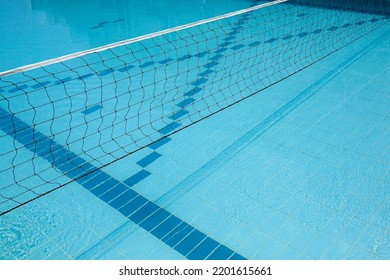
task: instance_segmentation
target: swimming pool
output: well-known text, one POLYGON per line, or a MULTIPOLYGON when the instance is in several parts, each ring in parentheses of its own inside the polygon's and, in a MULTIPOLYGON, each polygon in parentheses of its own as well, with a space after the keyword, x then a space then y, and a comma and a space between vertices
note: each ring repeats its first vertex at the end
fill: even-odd
POLYGON ((228 259, 319 259, 388 258, 389 220, 386 215, 389 205, 388 146, 388 92, 385 78, 389 68, 388 62, 388 17, 380 14, 309 6, 286 2, 157 37, 80 58, 2 78, 1 139, 5 163, 2 174, 2 211, 7 213, 1 216, 3 258, 142 259, 228 259), (131 49, 131 63, 117 64, 131 49), (164 88, 162 96, 156 89, 164 88), (140 94, 125 95, 126 91, 140 94), (303 31, 289 35, 296 29, 303 31))
POLYGON ((25 65, 104 45, 192 22, 248 7, 252 2, 245 0, 234 1, 230 0, 224 1, 224 5, 220 5, 220 1, 215 0, 199 1, 183 0, 185 1, 163 0, 154 1, 146 0, 123 0, 106 1, 102 0, 66 1, 38 0, 16 0, 12 2, 4 1, 0 3, 1 18, 0 27, 2 34, 0 44, 2 51, 0 55, 0 72, 25 65))

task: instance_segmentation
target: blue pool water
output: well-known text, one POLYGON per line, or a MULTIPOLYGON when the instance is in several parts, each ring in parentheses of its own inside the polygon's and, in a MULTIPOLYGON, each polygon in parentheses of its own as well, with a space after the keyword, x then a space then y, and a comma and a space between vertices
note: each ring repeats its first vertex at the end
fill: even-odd
POLYGON ((17 0, 13 1, 0 1, 1 16, 0 27, 2 31, 0 39, 0 72, 25 65, 92 48, 150 33, 215 16, 248 7, 252 2, 248 0, 226 0, 222 6, 218 0, 196 1, 186 0, 182 1, 168 0, 121 0, 107 1, 103 0, 65 1, 41 0, 17 0))
MULTIPOLYGON (((389 81, 389 18, 379 14, 289 4, 285 3, 207 25, 123 47, 44 68, 1 78, 0 95, 1 187, 0 252, 1 259, 381 259, 390 258, 389 179, 389 81), (116 57, 130 61, 122 66, 116 57)), ((31 1, 47 7, 52 1, 31 1)))

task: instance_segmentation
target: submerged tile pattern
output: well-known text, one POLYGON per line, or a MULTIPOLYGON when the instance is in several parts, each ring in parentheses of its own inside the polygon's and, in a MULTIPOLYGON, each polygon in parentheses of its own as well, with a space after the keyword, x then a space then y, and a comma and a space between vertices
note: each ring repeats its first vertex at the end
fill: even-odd
MULTIPOLYGON (((89 175, 75 180, 85 188, 118 211, 126 217, 189 259, 242 259, 243 257, 175 216, 165 210, 130 188, 149 177, 153 173, 143 169, 128 178, 122 183, 101 170, 97 170, 89 175)), ((178 111, 169 117, 173 122, 160 129, 161 135, 168 135, 181 126, 175 121, 186 116, 188 112, 183 108, 195 101, 196 95, 202 92, 201 85, 208 81, 207 75, 213 72, 218 65, 218 61, 231 43, 229 39, 234 39, 233 34, 240 30, 241 22, 233 29, 231 36, 226 38, 226 42, 216 51, 216 55, 210 58, 204 66, 207 70, 199 74, 200 78, 191 84, 194 88, 188 91, 184 96, 192 97, 177 103, 178 111)), ((244 251, 246 256, 257 258, 274 258, 276 255, 267 255, 267 252, 274 251, 282 258, 287 258, 291 256, 301 256, 302 251, 307 250, 307 240, 300 240, 298 236, 291 234, 290 248, 279 242, 279 250, 275 242, 271 250, 264 245, 261 251, 249 253, 247 247, 244 251)), ((50 149, 57 150, 57 154, 61 155, 52 163, 69 176, 76 178, 88 171, 96 169, 70 153, 66 154, 73 160, 68 164, 62 161, 66 152, 62 151, 63 148, 54 143, 50 143, 50 149), (74 167, 83 166, 82 171, 74 167)), ((282 227, 289 227, 284 223, 283 216, 278 223, 278 217, 274 216, 269 223, 264 225, 263 233, 273 235, 271 234, 283 233, 282 227)), ((347 250, 351 249, 349 245, 333 238, 318 238, 318 233, 308 237, 310 241, 317 240, 320 245, 324 242, 326 248, 331 243, 347 250)), ((142 168, 146 168, 161 157, 161 153, 153 152, 136 162, 142 168)), ((50 160, 46 152, 48 142, 42 134, 34 133, 36 137, 41 138, 43 146, 34 151, 44 158, 50 160)), ((170 137, 165 137, 148 147, 155 150, 171 141, 170 137)), ((326 253, 318 247, 313 249, 312 253, 307 255, 319 257, 327 257, 326 253)), ((24 132, 17 140, 23 143, 24 138, 32 138, 27 125, 24 132)), ((87 115, 93 113, 101 108, 98 104, 81 112, 87 115)), ((99 73, 102 77, 112 73, 116 69, 109 69, 99 73)), ((246 240, 261 240, 261 234, 255 234, 246 240)), ((151 61, 143 63, 140 67, 144 68, 152 66, 155 62, 151 61)), ((7 122, 7 112, 0 110, 3 122, 7 122)), ((134 67, 132 65, 117 69, 121 72, 126 71, 134 67)), ((234 50, 241 49, 245 45, 239 44, 230 48, 234 50)), ((271 38, 265 43, 273 43, 279 39, 271 38)), ((299 33, 297 37, 306 37, 309 33, 299 33)), ((179 61, 186 60, 192 56, 179 57, 179 61)), ((18 126, 24 127, 23 122, 13 121, 18 126)), ((335 31, 338 27, 330 27, 328 31, 335 31)), ((42 81, 41 85, 47 85, 50 81, 42 81)), ((319 29, 313 32, 317 34, 323 31, 319 29)), ((169 59, 158 63, 162 64, 169 62, 169 59)), ((4 126, 2 130, 6 132, 9 127, 4 126)), ((245 247, 245 243, 240 245, 240 250, 245 247)), ((293 37, 285 37, 281 39, 287 40, 293 37)), ((360 25, 364 23, 360 21, 355 24, 360 25)), ((206 54, 197 54, 194 56, 201 56, 206 54)), ((250 44, 257 44, 260 42, 254 42, 250 44)), ((86 74, 83 78, 89 78, 86 74)))
MULTIPOLYGON (((12 123, 24 131, 23 135, 18 134, 15 140, 34 152, 39 156, 50 161, 52 158, 50 148, 55 149, 57 155, 53 164, 57 168, 95 195, 135 223, 180 253, 188 258, 202 256, 210 257, 219 259, 223 256, 216 251, 217 248, 222 247, 231 252, 227 258, 243 258, 226 247, 201 232, 131 189, 130 187, 147 177, 150 173, 144 170, 134 175, 124 182, 124 184, 113 178, 106 173, 90 164, 81 158, 55 143, 41 133, 35 131, 24 122, 12 116, 0 108, 1 130, 11 135, 13 127, 12 123), (40 142, 37 146, 29 144, 29 139, 34 136, 40 138, 40 142), (203 241, 213 245, 212 247, 199 246, 203 241), (67 161, 68 158, 72 159, 72 162, 67 161), (9 121, 12 117, 13 122, 9 121)), ((152 160, 158 153, 154 152, 152 157, 148 157, 140 161, 143 163, 148 160, 152 160)))

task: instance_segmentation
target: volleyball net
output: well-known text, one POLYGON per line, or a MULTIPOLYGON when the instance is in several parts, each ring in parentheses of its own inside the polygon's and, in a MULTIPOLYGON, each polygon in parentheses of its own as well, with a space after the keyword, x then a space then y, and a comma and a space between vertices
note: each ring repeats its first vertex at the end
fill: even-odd
POLYGON ((52 60, 0 73, 0 215, 65 185, 195 123, 243 100, 311 65, 388 22, 389 1, 340 1, 336 0, 320 1, 254 1, 251 8, 210 19, 52 60))

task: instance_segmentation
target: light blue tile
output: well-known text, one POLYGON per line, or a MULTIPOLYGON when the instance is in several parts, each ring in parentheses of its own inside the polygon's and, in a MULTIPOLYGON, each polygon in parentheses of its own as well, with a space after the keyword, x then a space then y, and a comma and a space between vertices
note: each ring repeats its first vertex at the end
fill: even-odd
POLYGON ((284 224, 289 220, 288 216, 285 215, 278 212, 275 212, 269 219, 262 224, 259 225, 259 227, 260 231, 268 235, 273 236, 277 231, 281 229, 284 224))
POLYGON ((257 229, 261 230, 261 226, 276 212, 274 210, 266 206, 260 206, 258 210, 257 211, 252 213, 245 222, 247 224, 257 229))
POLYGON ((186 258, 168 246, 162 243, 161 245, 152 250, 147 254, 144 255, 144 258, 148 260, 185 260, 186 258))
POLYGON ((194 222, 197 228, 202 229, 202 231, 213 236, 215 234, 219 235, 216 231, 230 233, 230 230, 235 227, 230 225, 238 223, 237 221, 228 216, 224 212, 211 208, 206 205, 200 210, 199 214, 194 222))
POLYGON ((278 260, 301 260, 302 258, 302 254, 298 251, 290 247, 286 247, 286 249, 280 253, 277 257, 278 260))
POLYGON ((176 186, 169 181, 164 178, 162 178, 158 175, 152 174, 152 175, 147 177, 147 178, 140 182, 136 185, 131 188, 136 191, 140 194, 152 201, 154 201, 163 196, 175 187, 176 186))
POLYGON ((13 260, 17 259, 12 255, 13 254, 7 251, 3 251, 1 255, 0 253, 0 260, 13 260))
POLYGON ((76 224, 70 225, 70 227, 56 236, 52 238, 55 243, 68 254, 74 258, 81 252, 86 250, 101 240, 101 236, 100 236, 82 223, 78 223, 76 224))
MULTIPOLYGON (((161 241, 148 234, 144 232, 144 236, 136 242, 130 241, 128 241, 128 244, 127 249, 123 250, 123 254, 125 255, 127 259, 147 259, 152 256, 149 254, 156 248, 160 247, 162 243, 161 241)), ((164 246, 166 250, 170 247, 164 246)))
POLYGON ((178 253, 172 249, 170 250, 163 256, 162 255, 162 259, 167 260, 186 260, 186 258, 178 253))
POLYGON ((366 230, 367 224, 365 223, 359 219, 354 217, 350 217, 350 218, 345 220, 345 222, 347 226, 345 230, 346 231, 341 231, 339 232, 338 237, 342 240, 350 244, 355 244, 355 243, 358 239, 364 232, 366 230))
POLYGON ((56 252, 60 250, 60 249, 53 241, 49 241, 44 244, 40 246, 37 246, 30 254, 26 256, 26 259, 31 260, 40 260, 47 259, 45 258, 53 252, 56 252))
POLYGON ((318 238, 313 241, 315 242, 310 243, 305 250, 304 254, 314 259, 319 260, 327 251, 331 247, 334 242, 335 238, 329 235, 323 233, 319 233, 318 238))
POLYGON ((90 227, 90 228, 100 236, 103 237, 109 236, 109 235, 114 233, 119 229, 126 225, 129 221, 127 218, 120 214, 113 216, 108 215, 101 218, 103 219, 90 227))
POLYGON ((273 260, 277 259, 281 252, 282 252, 286 249, 286 245, 272 238, 265 242, 265 243, 251 258, 251 259, 262 260, 273 260))
POLYGON ((376 251, 378 247, 387 235, 382 230, 371 226, 367 226, 360 237, 357 241, 355 245, 358 248, 368 252, 371 254, 376 251))
POLYGON ((124 260, 128 259, 125 255, 116 249, 114 248, 111 249, 103 255, 98 258, 100 260, 124 260))
MULTIPOLYGON (((23 259, 25 258, 38 247, 41 246, 50 240, 47 236, 43 233, 33 224, 29 221, 27 217, 19 216, 20 213, 13 213, 13 215, 3 216, 0 219, 0 224, 2 228, 2 233, 0 236, 0 247, 5 248, 5 251, 11 252, 13 256, 17 259, 23 259)), ((14 211, 21 211, 19 207, 19 210, 14 211)))
POLYGON ((239 248, 238 246, 237 252, 245 256, 250 256, 248 257, 255 255, 259 250, 263 251, 263 247, 265 247, 270 241, 268 236, 261 232, 257 231, 250 236, 245 240, 243 240, 240 246, 239 248))
POLYGON ((66 254, 62 249, 60 249, 54 252, 50 252, 45 258, 45 259, 50 260, 70 260, 72 259, 70 255, 66 254))
POLYGON ((155 241, 159 241, 151 236, 146 232, 142 230, 136 229, 128 233, 123 232, 120 237, 116 243, 110 242, 112 245, 114 247, 121 252, 129 259, 135 259, 139 258, 149 250, 155 247, 151 245, 157 246, 156 245, 155 241), (150 243, 146 244, 147 241, 150 241, 150 243))
POLYGON ((346 257, 346 259, 351 260, 369 260, 370 258, 370 254, 367 252, 363 250, 353 247, 352 247, 350 251, 346 257))
POLYGON ((75 257, 73 257, 74 259, 79 260, 91 260, 98 259, 105 254, 111 250, 115 246, 105 240, 100 240, 92 246, 83 251, 75 257))
POLYGON ((301 252, 305 252, 305 250, 310 244, 315 243, 315 242, 319 236, 319 232, 316 230, 304 224, 298 234, 297 233, 293 239, 288 243, 289 246, 301 252))
POLYGON ((321 256, 321 259, 330 260, 337 260, 346 259, 348 255, 352 248, 352 245, 337 239, 335 239, 335 241, 332 245, 325 253, 325 254, 321 256))
POLYGON ((288 244, 294 239, 296 235, 301 234, 301 232, 304 228, 304 224, 301 222, 295 219, 289 219, 280 227, 278 231, 273 234, 273 237, 277 239, 283 243, 288 244))
POLYGON ((196 218, 198 215, 199 210, 203 208, 205 203, 202 201, 194 197, 184 197, 171 203, 166 209, 172 213, 178 213, 179 217, 189 222, 196 218))
POLYGON ((390 244, 389 237, 387 236, 385 236, 378 245, 374 253, 374 255, 378 257, 378 259, 388 260, 390 256, 390 244))
POLYGON ((390 223, 390 216, 385 214, 390 212, 390 204, 385 201, 384 200, 383 205, 379 206, 377 211, 374 213, 372 218, 370 222, 369 221, 370 225, 371 225, 378 228, 385 229, 390 223))
POLYGON ((297 194, 295 194, 291 196, 283 203, 282 202, 278 210, 282 213, 286 215, 295 216, 297 211, 299 210, 302 205, 302 203, 305 203, 305 195, 297 194))

